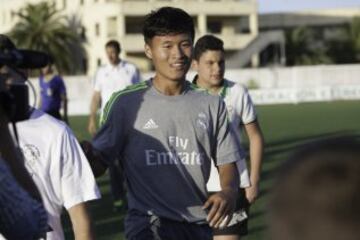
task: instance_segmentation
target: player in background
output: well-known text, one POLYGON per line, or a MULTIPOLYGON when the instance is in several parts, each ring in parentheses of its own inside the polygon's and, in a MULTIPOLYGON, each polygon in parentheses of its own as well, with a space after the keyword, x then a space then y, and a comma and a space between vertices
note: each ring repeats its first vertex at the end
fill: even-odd
POLYGON ((68 103, 66 89, 65 84, 61 76, 57 72, 53 59, 51 58, 48 65, 41 69, 41 73, 39 79, 40 90, 40 94, 39 109, 48 114, 58 119, 68 123, 68 109, 67 107, 68 103), (60 112, 61 108, 64 111, 62 116, 60 112))
POLYGON ((194 27, 192 17, 180 8, 162 7, 146 16, 143 28, 145 43, 145 53, 155 66, 155 74, 153 78, 114 94, 108 102, 102 115, 102 126, 91 143, 82 143, 96 176, 101 175, 109 163, 118 157, 121 161, 127 181, 129 210, 125 222, 125 235, 128 240, 139 239, 212 239, 212 231, 210 226, 219 227, 225 218, 232 215, 238 188, 238 176, 235 162, 241 158, 239 147, 235 134, 228 123, 225 105, 221 99, 196 88, 184 78, 190 66, 193 51, 194 27), (209 197, 206 188, 212 160, 216 161, 220 174, 221 191, 209 197))
MULTIPOLYGON (((255 109, 247 90, 244 86, 230 81, 224 78, 225 66, 225 61, 223 41, 216 37, 211 35, 206 35, 197 40, 195 45, 194 54, 193 66, 197 73, 193 82, 201 88, 207 89, 210 93, 222 97, 225 101, 230 121, 237 132, 237 136, 240 137, 240 129, 243 127, 249 139, 250 147, 250 185, 246 180, 247 174, 245 171, 241 177, 239 195, 237 202, 237 206, 240 211, 238 216, 234 215, 234 222, 239 216, 239 222, 230 227, 222 229, 214 229, 214 239, 234 240, 239 239, 241 235, 247 235, 247 220, 241 220, 242 213, 241 212, 244 207, 248 214, 248 205, 253 203, 258 195, 258 186, 260 179, 260 175, 263 150, 263 136, 257 120, 255 109)), ((220 185, 218 181, 217 169, 213 166, 208 186, 208 191, 220 191, 220 185)), ((244 161, 240 161, 237 164, 242 170, 244 161)))
POLYGON ((97 113, 99 109, 103 112, 105 105, 110 98, 113 93, 124 89, 128 86, 132 85, 140 82, 140 75, 138 70, 134 64, 130 63, 125 60, 120 58, 121 46, 119 42, 115 40, 111 40, 106 43, 105 48, 106 53, 109 63, 100 67, 97 71, 94 78, 93 85, 93 93, 91 101, 88 128, 89 133, 93 136, 96 132, 98 123, 97 122, 97 113))
MULTIPOLYGON (((120 58, 121 46, 119 42, 115 40, 111 40, 106 43, 105 48, 106 53, 109 63, 100 67, 95 74, 93 92, 90 109, 90 113, 88 126, 88 130, 91 135, 94 135, 97 129, 97 113, 100 107, 102 113, 104 109, 105 105, 113 93, 122 90, 128 86, 140 82, 140 77, 139 72, 136 66, 120 58)), ((121 168, 119 165, 118 161, 114 161, 110 167, 109 165, 110 186, 114 202, 114 210, 118 211, 122 209, 124 205, 123 200, 125 193, 124 180, 121 168)))

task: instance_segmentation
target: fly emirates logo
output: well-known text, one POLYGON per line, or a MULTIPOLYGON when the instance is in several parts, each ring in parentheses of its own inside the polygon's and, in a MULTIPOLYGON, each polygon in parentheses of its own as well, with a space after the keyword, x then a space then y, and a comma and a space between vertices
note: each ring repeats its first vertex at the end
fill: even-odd
POLYGON ((165 152, 158 152, 154 150, 145 150, 146 158, 146 166, 172 165, 176 165, 180 164, 187 165, 202 165, 203 161, 203 157, 200 153, 193 151, 191 152, 187 151, 188 143, 189 143, 189 139, 177 137, 178 136, 169 136, 168 141, 173 151, 165 152))

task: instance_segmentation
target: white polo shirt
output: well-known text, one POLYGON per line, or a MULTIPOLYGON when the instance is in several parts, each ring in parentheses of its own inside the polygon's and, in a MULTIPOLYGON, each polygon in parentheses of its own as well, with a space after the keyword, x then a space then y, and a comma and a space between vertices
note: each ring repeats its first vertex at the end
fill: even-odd
POLYGON ((114 66, 110 64, 106 65, 100 67, 95 75, 94 80, 94 90, 100 92, 101 98, 101 112, 103 112, 106 103, 110 98, 113 93, 122 90, 128 86, 140 82, 140 77, 139 72, 136 66, 122 59, 118 65, 114 66))
POLYGON ((54 230, 46 235, 48 240, 60 240, 64 239, 60 216, 61 216, 62 206, 68 209, 80 203, 100 198, 100 193, 96 184, 92 171, 84 154, 72 132, 65 124, 46 114, 38 110, 34 110, 29 120, 19 122, 16 124, 19 137, 19 145, 24 155, 26 167, 32 177, 40 192, 46 209, 48 213, 48 224, 54 230))
MULTIPOLYGON (((225 79, 223 86, 219 94, 223 98, 227 108, 228 114, 229 119, 234 128, 237 133, 237 135, 240 139, 240 124, 248 124, 256 120, 257 118, 256 112, 250 96, 246 88, 242 85, 225 79)), ((247 168, 245 159, 236 162, 239 171, 240 177, 240 187, 245 188, 250 186, 249 174, 247 168)), ((213 164, 211 171, 210 177, 208 182, 207 187, 209 191, 221 191, 218 172, 213 164)))

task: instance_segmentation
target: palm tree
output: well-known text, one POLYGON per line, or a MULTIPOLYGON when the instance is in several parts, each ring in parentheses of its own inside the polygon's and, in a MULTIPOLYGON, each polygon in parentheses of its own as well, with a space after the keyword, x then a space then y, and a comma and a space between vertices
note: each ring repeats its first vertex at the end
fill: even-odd
POLYGON ((42 2, 38 4, 28 4, 17 13, 19 20, 12 29, 9 34, 16 43, 18 47, 23 48, 42 51, 46 52, 53 56, 56 65, 61 72, 68 73, 73 73, 77 71, 74 67, 78 65, 73 62, 72 49, 75 43, 83 52, 84 50, 80 38, 77 33, 72 31, 68 24, 69 21, 56 8, 55 3, 42 2))

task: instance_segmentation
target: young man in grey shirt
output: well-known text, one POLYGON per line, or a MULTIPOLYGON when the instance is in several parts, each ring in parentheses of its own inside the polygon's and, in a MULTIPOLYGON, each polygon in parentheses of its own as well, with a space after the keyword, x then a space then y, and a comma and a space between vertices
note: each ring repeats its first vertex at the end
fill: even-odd
POLYGON ((127 239, 212 239, 212 232, 210 226, 218 228, 223 221, 228 222, 234 209, 238 183, 238 174, 234 162, 241 158, 238 144, 235 135, 227 121, 226 108, 221 98, 196 89, 193 85, 185 80, 185 76, 190 66, 193 47, 194 29, 192 18, 183 10, 169 7, 164 7, 150 13, 146 18, 143 29, 146 56, 152 60, 156 71, 154 78, 114 94, 108 102, 101 119, 102 126, 91 143, 82 144, 96 175, 102 174, 109 162, 117 158, 121 160, 127 182, 129 211, 125 221, 125 230, 127 239), (217 164, 222 190, 209 197, 206 188, 212 159, 217 164))

